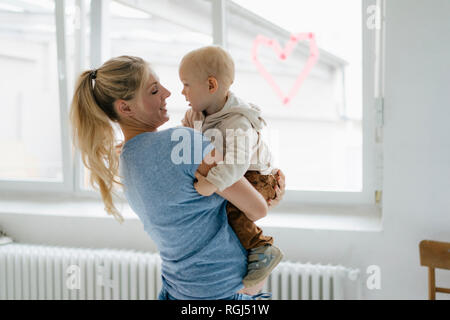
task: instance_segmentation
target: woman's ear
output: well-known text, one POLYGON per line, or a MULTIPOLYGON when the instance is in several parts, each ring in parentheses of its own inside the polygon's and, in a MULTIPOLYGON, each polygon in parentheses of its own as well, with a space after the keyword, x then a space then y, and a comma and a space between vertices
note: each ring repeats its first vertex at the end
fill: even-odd
POLYGON ((119 115, 120 116, 129 116, 133 114, 133 111, 129 104, 124 100, 120 99, 114 102, 114 106, 116 110, 116 111, 119 115))
POLYGON ((209 91, 210 93, 214 93, 218 90, 219 86, 217 79, 213 77, 208 77, 208 81, 209 91))

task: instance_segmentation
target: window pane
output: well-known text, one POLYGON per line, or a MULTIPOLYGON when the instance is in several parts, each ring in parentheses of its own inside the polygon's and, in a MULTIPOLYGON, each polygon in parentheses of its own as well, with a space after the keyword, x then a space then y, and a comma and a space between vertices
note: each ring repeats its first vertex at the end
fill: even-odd
MULTIPOLYGON (((161 82, 172 94, 167 101, 167 106, 170 120, 160 128, 163 129, 179 125, 189 105, 181 94, 182 86, 178 76, 178 66, 181 59, 187 52, 199 47, 212 44, 211 5, 209 1, 199 0, 180 1, 168 0, 155 0, 151 1, 140 1, 138 9, 132 0, 128 2, 133 6, 126 6, 127 1, 111 1, 109 9, 110 16, 108 38, 109 36, 110 57, 125 55, 139 56, 149 62, 158 75, 161 82)), ((84 169, 84 188, 91 189, 88 185, 89 171, 84 169)), ((116 132, 119 140, 124 140, 118 126, 116 132)))
MULTIPOLYGON (((228 4, 228 49, 235 60, 236 68, 235 81, 231 90, 246 100, 259 105, 268 124, 265 135, 272 148, 276 163, 286 174, 287 189, 298 190, 343 191, 362 191, 362 78, 361 5, 359 1, 307 0, 296 1, 240 0, 228 4), (256 37, 260 35, 278 42, 283 50, 292 34, 314 32, 319 52, 319 59, 287 106, 277 93, 274 85, 269 83, 268 77, 261 74, 252 58, 252 51, 256 37)), ((309 57, 309 42, 305 40, 297 43, 291 54, 281 61, 271 46, 259 45, 256 57, 286 97, 295 84, 309 57)))
POLYGON ((145 1, 141 2, 143 11, 127 11, 124 6, 115 1, 111 1, 111 6, 110 10, 112 15, 111 28, 111 56, 128 55, 134 55, 139 56, 151 63, 159 77, 161 82, 172 94, 168 99, 168 111, 171 119, 161 129, 179 125, 188 105, 181 94, 182 86, 178 76, 178 66, 181 59, 187 52, 199 47, 212 44, 211 4, 207 1, 201 0, 180 1, 168 0, 154 0, 150 2, 145 1))
POLYGON ((10 1, 0 0, 0 69, 2 73, 0 80, 0 95, 2 99, 0 106, 0 146, 2 153, 0 160, 0 179, 40 180, 62 181, 62 164, 58 91, 56 36, 54 9, 54 1, 46 0, 20 1, 10 1))

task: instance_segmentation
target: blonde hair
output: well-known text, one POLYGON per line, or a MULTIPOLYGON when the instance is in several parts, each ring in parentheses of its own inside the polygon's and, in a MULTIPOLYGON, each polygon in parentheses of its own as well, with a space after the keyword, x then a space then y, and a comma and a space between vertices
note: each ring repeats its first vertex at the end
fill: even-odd
POLYGON ((194 68, 190 68, 196 75, 199 79, 204 80, 211 76, 217 79, 220 84, 227 90, 234 81, 235 72, 235 68, 233 60, 230 54, 219 46, 206 46, 192 51, 186 54, 182 59, 180 64, 180 68, 184 65, 192 66, 194 68))
POLYGON ((112 122, 119 123, 120 119, 114 108, 114 102, 119 99, 129 101, 134 99, 146 81, 150 70, 149 64, 141 58, 128 56, 121 56, 109 60, 96 70, 83 72, 79 77, 76 85, 70 112, 70 119, 73 136, 73 143, 80 150, 83 163, 91 171, 90 178, 90 183, 95 189, 98 184, 105 207, 105 211, 122 224, 123 218, 113 203, 114 183, 123 186, 121 182, 117 180, 119 167, 119 156, 115 150, 116 141, 112 122))

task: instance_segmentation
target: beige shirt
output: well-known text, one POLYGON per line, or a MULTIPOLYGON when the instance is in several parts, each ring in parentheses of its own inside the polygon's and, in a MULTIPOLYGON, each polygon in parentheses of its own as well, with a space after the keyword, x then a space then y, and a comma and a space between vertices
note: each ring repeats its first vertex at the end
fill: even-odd
POLYGON ((224 106, 219 112, 205 117, 202 112, 195 112, 190 108, 186 113, 181 125, 197 129, 211 139, 216 149, 220 151, 224 156, 224 160, 210 170, 206 178, 212 184, 222 191, 236 182, 249 170, 259 171, 262 174, 269 174, 273 171, 272 162, 272 156, 267 145, 263 140, 261 136, 261 130, 266 124, 261 115, 260 109, 255 105, 246 102, 229 92, 227 101, 224 106))

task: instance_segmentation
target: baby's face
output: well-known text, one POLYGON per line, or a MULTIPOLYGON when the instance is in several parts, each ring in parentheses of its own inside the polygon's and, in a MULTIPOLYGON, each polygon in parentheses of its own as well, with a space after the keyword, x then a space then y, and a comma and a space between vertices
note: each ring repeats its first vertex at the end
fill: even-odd
POLYGON ((208 108, 210 104, 210 95, 208 81, 202 81, 195 77, 194 72, 190 70, 189 66, 185 65, 182 65, 179 70, 179 76, 181 81, 183 85, 182 95, 184 95, 189 104, 195 112, 201 112, 208 108))

